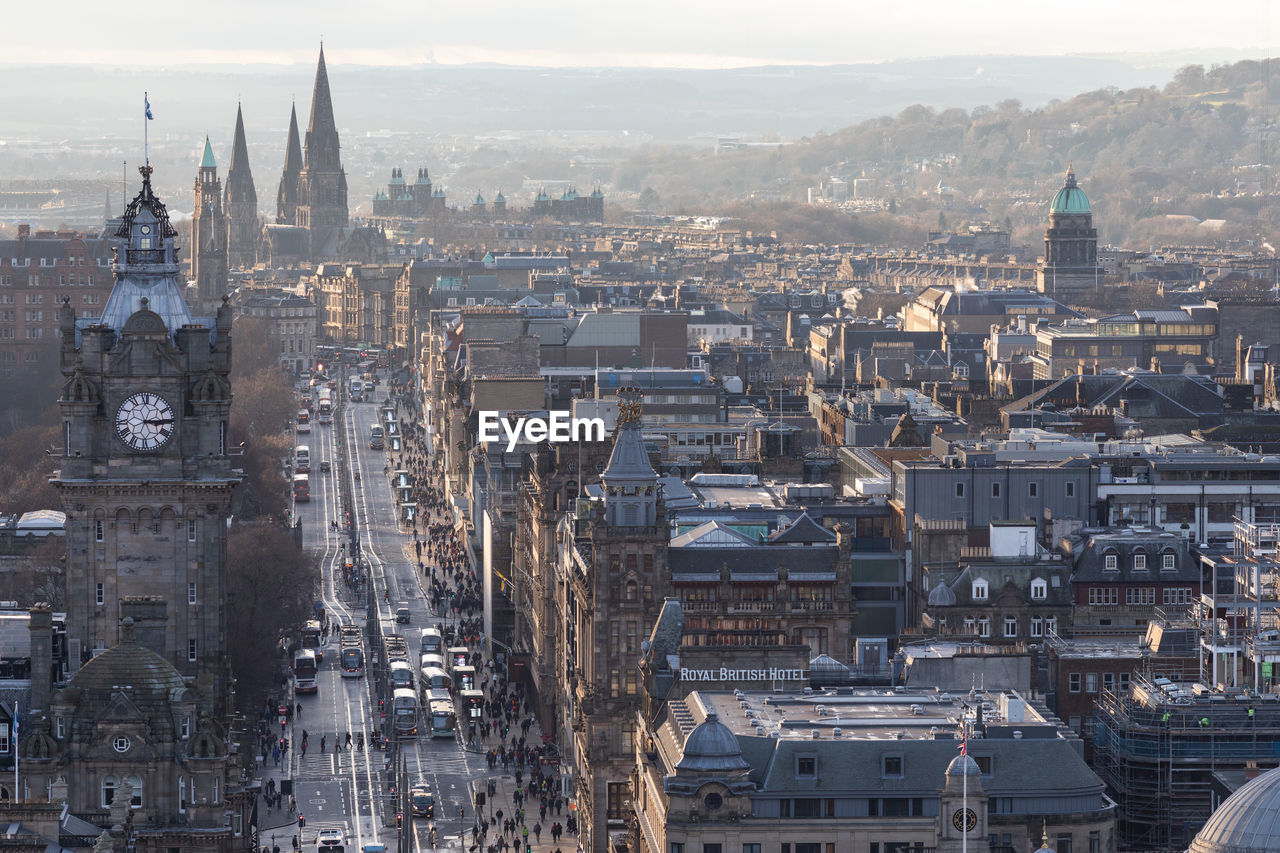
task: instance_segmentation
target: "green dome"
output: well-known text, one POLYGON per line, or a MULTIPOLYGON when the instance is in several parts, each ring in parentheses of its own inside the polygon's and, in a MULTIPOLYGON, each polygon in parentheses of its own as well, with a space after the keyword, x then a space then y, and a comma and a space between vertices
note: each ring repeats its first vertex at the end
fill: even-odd
POLYGON ((1069 167, 1064 186, 1058 190, 1053 198, 1050 209, 1050 214, 1090 214, 1091 210, 1089 202, 1084 192, 1078 188, 1073 169, 1069 167))

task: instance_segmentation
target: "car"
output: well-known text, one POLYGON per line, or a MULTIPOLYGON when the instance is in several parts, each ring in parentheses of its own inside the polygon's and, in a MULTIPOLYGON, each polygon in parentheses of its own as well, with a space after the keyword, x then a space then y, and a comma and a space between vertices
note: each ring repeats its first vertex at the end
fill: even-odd
POLYGON ((322 473, 326 473, 330 472, 331 468, 331 464, 329 460, 324 460, 319 463, 319 471, 322 473))
POLYGON ((415 787, 410 789, 409 796, 412 813, 415 817, 424 817, 430 819, 434 818, 434 811, 435 803, 433 795, 426 789, 422 787, 415 787))
POLYGON ((395 610, 395 621, 400 624, 406 624, 410 623, 411 619, 410 611, 407 605, 402 604, 395 610))
POLYGON ((296 424, 296 433, 311 433, 311 426, 309 422, 304 422, 296 424))
POLYGON ((344 834, 341 830, 335 829, 320 830, 317 836, 317 850, 326 853, 340 853, 344 850, 345 840, 344 834))

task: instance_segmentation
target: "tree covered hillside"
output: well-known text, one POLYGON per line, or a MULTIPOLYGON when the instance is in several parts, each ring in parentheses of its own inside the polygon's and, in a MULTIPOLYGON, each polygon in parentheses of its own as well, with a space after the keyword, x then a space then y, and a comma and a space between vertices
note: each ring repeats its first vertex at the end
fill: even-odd
MULTIPOLYGON (((1109 243, 1141 245, 1154 239, 1189 239, 1205 243, 1231 238, 1254 239, 1259 233, 1259 217, 1272 218, 1263 200, 1274 189, 1275 127, 1268 91, 1274 91, 1280 70, 1265 61, 1246 61, 1207 70, 1200 66, 1186 66, 1162 89, 1102 89, 1029 111, 1013 100, 967 112, 960 109, 938 111, 922 106, 787 145, 697 155, 671 148, 651 148, 619 165, 614 177, 619 189, 642 194, 642 204, 667 211, 720 209, 745 214, 744 200, 803 203, 808 189, 834 177, 857 182, 858 197, 877 200, 857 207, 865 215, 873 205, 924 228, 984 221, 1013 226, 1016 242, 1035 242, 1044 224, 1048 202, 1071 163, 1093 204, 1101 239, 1109 243), (1227 222, 1221 229, 1165 219, 1169 213, 1227 222)), ((826 208, 825 217, 806 212, 782 217, 830 232, 808 236, 876 240, 883 231, 883 215, 874 229, 847 204, 842 212, 826 208)))

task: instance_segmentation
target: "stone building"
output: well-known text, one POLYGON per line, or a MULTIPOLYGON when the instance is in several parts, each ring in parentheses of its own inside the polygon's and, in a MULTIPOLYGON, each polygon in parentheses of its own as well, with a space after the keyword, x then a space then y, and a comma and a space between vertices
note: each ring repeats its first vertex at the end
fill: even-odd
POLYGON ((58 308, 66 297, 77 316, 96 316, 111 291, 110 267, 115 240, 108 230, 96 235, 65 231, 32 231, 26 224, 18 226, 16 238, 0 239, 0 373, 11 374, 20 370, 36 367, 55 352, 58 308))
POLYGON ((212 305, 226 293, 228 285, 227 220, 223 208, 223 193, 211 144, 207 136, 194 188, 192 230, 191 272, 197 288, 198 298, 202 305, 212 305))
POLYGON ((1078 186, 1073 168, 1069 167, 1063 186, 1054 196, 1050 206, 1049 226, 1045 233, 1045 254, 1036 270, 1036 285, 1039 292, 1068 301, 1079 296, 1097 293, 1103 273, 1097 259, 1097 230, 1093 227, 1091 207, 1087 196, 1078 186))
POLYGON ((225 212, 227 223, 227 262, 230 268, 243 269, 252 268, 257 261, 258 243, 261 234, 257 206, 257 196, 249 163, 242 111, 238 104, 234 134, 232 154, 227 176, 223 208, 225 212))
POLYGON ((1054 841, 1059 850, 1115 852, 1115 808, 1098 777, 1083 762, 1069 733, 1061 730, 1056 719, 1014 691, 974 696, 998 709, 994 719, 975 718, 959 697, 928 691, 804 690, 735 690, 732 681, 690 693, 671 670, 669 646, 655 641, 643 658, 647 689, 659 691, 649 713, 638 716, 634 767, 635 809, 630 849, 650 853, 781 850, 808 853, 839 850, 891 853, 922 849, 959 853, 962 849, 1006 852, 1032 849, 1037 840, 1054 841), (958 755, 957 730, 968 726, 967 754, 958 755))
POLYGON ((239 289, 232 302, 236 316, 268 317, 271 325, 270 334, 273 342, 278 342, 278 359, 282 368, 296 375, 317 365, 317 304, 297 293, 279 288, 239 289))
POLYGON ((152 193, 149 168, 144 167, 143 187, 128 208, 115 236, 123 242, 114 270, 115 285, 100 317, 77 319, 67 301, 60 312, 62 386, 62 433, 60 469, 52 480, 66 512, 68 639, 72 667, 120 641, 122 619, 133 615, 139 639, 152 646, 183 675, 208 677, 207 697, 216 713, 225 708, 228 681, 224 651, 226 523, 232 489, 238 482, 227 451, 227 422, 230 408, 231 308, 224 301, 215 318, 193 318, 183 298, 177 271, 175 233, 163 203, 152 193))

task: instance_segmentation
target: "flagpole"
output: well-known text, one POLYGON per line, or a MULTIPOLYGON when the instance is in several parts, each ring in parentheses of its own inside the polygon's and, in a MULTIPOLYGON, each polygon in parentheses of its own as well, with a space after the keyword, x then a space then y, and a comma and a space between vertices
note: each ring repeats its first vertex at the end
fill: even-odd
POLYGON ((12 750, 14 757, 14 791, 12 802, 17 803, 19 796, 19 755, 18 746, 19 724, 18 720, 19 714, 19 703, 15 701, 14 708, 12 729, 13 737, 13 743, 12 750))
POLYGON ((968 830, 967 783, 968 774, 967 769, 968 762, 967 749, 968 722, 967 717, 967 704, 962 711, 962 761, 961 765, 962 781, 962 806, 960 830, 962 834, 962 853, 967 853, 968 830))
POLYGON ((149 98, 148 93, 144 90, 144 166, 149 166, 149 154, 148 149, 149 143, 148 122, 149 118, 148 114, 149 110, 149 98))

